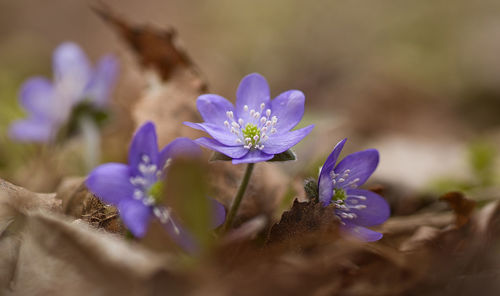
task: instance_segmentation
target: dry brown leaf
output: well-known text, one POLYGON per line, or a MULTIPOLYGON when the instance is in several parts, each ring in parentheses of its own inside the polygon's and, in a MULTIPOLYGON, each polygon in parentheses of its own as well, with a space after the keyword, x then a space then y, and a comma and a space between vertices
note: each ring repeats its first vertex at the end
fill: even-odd
POLYGON ((468 223, 472 213, 475 208, 475 201, 466 198, 462 193, 458 192, 448 192, 439 199, 446 201, 448 203, 455 213, 456 219, 455 223, 457 227, 461 227, 468 223))

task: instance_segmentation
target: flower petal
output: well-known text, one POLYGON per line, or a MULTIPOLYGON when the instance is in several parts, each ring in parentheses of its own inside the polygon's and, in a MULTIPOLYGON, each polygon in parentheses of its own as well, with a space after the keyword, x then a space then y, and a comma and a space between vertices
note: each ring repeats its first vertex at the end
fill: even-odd
POLYGON ((259 150, 253 149, 251 149, 244 157, 236 159, 233 159, 232 162, 233 164, 248 163, 252 163, 263 162, 271 159, 275 156, 274 155, 265 153, 259 150))
POLYGON ((223 224, 226 218, 226 210, 224 206, 216 200, 212 198, 208 197, 210 204, 212 208, 212 214, 213 228, 215 228, 223 224))
POLYGON ((121 201, 131 199, 133 198, 134 187, 130 182, 130 169, 128 165, 117 163, 108 163, 99 166, 91 172, 85 182, 88 189, 100 199, 104 202, 110 204, 117 206, 119 205, 121 201))
POLYGON ((335 166, 335 165, 347 139, 345 138, 336 144, 333 150, 326 160, 321 169, 320 175, 318 179, 319 197, 320 201, 325 205, 329 204, 331 200, 333 192, 333 185, 330 177, 330 173, 335 166))
POLYGON ((351 212, 356 214, 357 218, 350 220, 354 223, 361 226, 371 226, 378 225, 386 221, 390 215, 390 208, 386 200, 379 195, 371 191, 360 189, 352 189, 345 191, 348 197, 345 201, 346 205, 349 207, 351 212), (360 205, 366 206, 361 209, 356 209, 355 207, 360 205))
POLYGON ((263 143, 264 147, 262 151, 268 154, 278 154, 283 152, 294 146, 299 142, 306 136, 309 134, 314 127, 314 125, 310 125, 310 126, 297 130, 280 134, 274 136, 270 136, 268 140, 263 143))
POLYGON ((356 238, 366 242, 371 242, 376 241, 382 238, 383 235, 381 233, 373 231, 367 228, 360 226, 358 226, 354 224, 347 223, 344 225, 342 225, 341 230, 344 234, 350 235, 356 238))
POLYGON ((112 55, 108 55, 101 58, 97 66, 89 84, 87 87, 85 97, 91 99, 94 104, 101 107, 105 107, 109 100, 110 93, 115 83, 118 70, 118 62, 116 58, 112 55))
POLYGON ((187 252, 191 254, 197 253, 199 249, 199 246, 192 234, 188 231, 175 219, 172 216, 167 223, 162 224, 172 240, 181 247, 187 252))
POLYGON ((304 112, 305 96, 301 91, 295 90, 290 90, 281 94, 273 100, 272 99, 271 104, 272 116, 276 116, 278 119, 276 126, 276 129, 281 132, 289 131, 293 128, 299 123, 303 116, 304 112))
POLYGON ((49 142, 54 139, 55 135, 57 131, 54 127, 52 123, 44 120, 30 119, 25 120, 19 120, 12 123, 9 128, 9 137, 18 141, 25 142, 49 142))
POLYGON ((125 225, 135 237, 140 238, 144 237, 150 222, 153 215, 152 208, 149 206, 144 205, 141 201, 132 199, 128 200, 124 200, 119 203, 118 207, 121 219, 125 225))
POLYGON ((54 52, 53 57, 53 64, 55 80, 55 86, 60 94, 64 97, 67 102, 76 103, 83 99, 83 93, 90 80, 91 74, 91 67, 86 55, 78 45, 69 41, 58 46, 54 52))
POLYGON ((228 146, 241 146, 236 142, 237 136, 233 134, 223 125, 218 125, 211 123, 198 123, 184 122, 184 124, 190 127, 206 132, 216 140, 221 143, 228 146))
POLYGON ((143 161, 143 156, 149 157, 150 163, 158 165, 158 150, 157 137, 154 123, 148 121, 140 127, 133 137, 129 152, 128 162, 130 166, 133 176, 139 174, 138 168, 139 164, 143 161))
POLYGON ((195 140, 196 143, 200 145, 226 155, 229 157, 234 158, 240 158, 246 155, 249 151, 248 149, 243 148, 243 146, 227 146, 220 143, 213 139, 205 137, 203 137, 195 140))
POLYGON ((196 102, 197 108, 205 122, 211 123, 219 125, 223 125, 224 121, 229 120, 226 114, 227 111, 232 111, 234 115, 234 108, 233 104, 226 99, 221 96, 213 94, 206 94, 198 97, 196 102))
POLYGON ((243 114, 245 113, 244 106, 247 105, 249 109, 253 109, 260 112, 260 107, 261 103, 265 103, 266 107, 270 100, 270 91, 269 86, 265 78, 261 75, 257 73, 253 73, 244 77, 241 81, 238 87, 236 97, 236 109, 238 116, 242 118, 246 121, 248 121, 243 114))
POLYGON ((349 168, 350 172, 347 177, 342 177, 345 181, 341 183, 337 183, 337 186, 345 189, 358 187, 365 183, 368 178, 372 175, 376 168, 378 164, 379 160, 379 152, 375 149, 369 149, 357 152, 356 152, 346 156, 334 169, 335 173, 341 174, 349 168))
POLYGON ((53 86, 50 81, 44 78, 41 77, 31 78, 22 85, 20 93, 20 101, 24 108, 30 112, 33 117, 41 119, 46 119, 50 120, 52 116, 54 108, 55 95, 54 91, 53 86))
POLYGON ((159 167, 163 167, 168 159, 177 157, 182 156, 196 156, 201 154, 201 150, 198 144, 192 140, 184 137, 180 137, 175 139, 162 149, 159 155, 159 167))

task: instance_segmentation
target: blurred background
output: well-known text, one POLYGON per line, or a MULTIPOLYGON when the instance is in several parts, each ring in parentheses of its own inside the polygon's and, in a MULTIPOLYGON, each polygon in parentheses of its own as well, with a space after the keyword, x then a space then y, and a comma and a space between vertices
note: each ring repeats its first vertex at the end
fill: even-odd
MULTIPOLYGON (((134 23, 147 23, 160 27, 175 26, 180 40, 209 83, 209 90, 233 100, 236 88, 241 78, 250 72, 259 72, 269 80, 273 96, 289 89, 301 89, 306 95, 306 115, 301 125, 316 123, 314 132, 297 147, 299 162, 283 165, 284 171, 295 177, 313 176, 337 141, 349 137, 346 152, 375 147, 381 152, 381 163, 375 175, 377 182, 388 182, 410 191, 441 193, 450 189, 474 190, 476 196, 485 196, 499 183, 496 154, 500 141, 500 2, 495 0, 468 1, 464 0, 381 1, 302 1, 296 0, 254 1, 108 0, 103 2, 134 23)), ((19 87, 26 78, 38 75, 52 77, 51 56, 53 49, 63 41, 74 41, 80 44, 94 62, 104 53, 115 53, 122 63, 119 83, 114 92, 115 122, 105 129, 104 161, 123 161, 127 151, 128 141, 134 127, 127 118, 127 106, 141 95, 144 86, 143 75, 126 47, 90 8, 92 1, 64 0, 39 1, 35 0, 0 0, 0 177, 35 190, 52 191, 59 180, 35 179, 33 173, 39 175, 41 166, 46 174, 81 175, 85 173, 72 154, 77 152, 67 149, 63 150, 70 156, 59 162, 46 155, 52 153, 38 146, 15 143, 6 136, 9 123, 24 116, 17 100, 19 87)))

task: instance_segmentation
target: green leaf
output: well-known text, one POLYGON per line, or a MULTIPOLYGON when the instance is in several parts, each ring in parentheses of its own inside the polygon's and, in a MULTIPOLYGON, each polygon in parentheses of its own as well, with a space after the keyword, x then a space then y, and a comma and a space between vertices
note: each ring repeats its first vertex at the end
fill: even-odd
POLYGON ((279 154, 277 154, 271 159, 267 161, 272 162, 278 161, 280 162, 283 161, 287 161, 296 160, 296 154, 290 149, 286 151, 279 154))
POLYGON ((307 178, 309 179, 304 180, 304 188, 306 195, 310 200, 319 201, 319 191, 317 183, 317 180, 316 180, 312 178, 307 178))

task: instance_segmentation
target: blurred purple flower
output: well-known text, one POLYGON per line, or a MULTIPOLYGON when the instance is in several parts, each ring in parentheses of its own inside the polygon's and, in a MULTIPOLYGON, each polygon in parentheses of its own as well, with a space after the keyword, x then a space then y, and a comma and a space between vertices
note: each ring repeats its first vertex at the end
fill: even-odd
POLYGON ((253 73, 243 78, 238 88, 236 96, 236 106, 223 97, 213 94, 200 95, 197 100, 197 107, 204 121, 203 123, 184 122, 190 127, 207 132, 212 138, 203 137, 195 140, 198 144, 226 155, 232 159, 233 164, 262 162, 272 159, 274 155, 284 152, 295 145, 307 135, 312 129, 313 125, 297 130, 291 131, 300 121, 303 115, 305 98, 303 92, 296 90, 290 90, 280 94, 275 99, 271 100, 269 87, 265 78, 259 74, 253 73))
MULTIPOLYGON (((143 237, 146 233, 149 224, 152 218, 158 218, 174 241, 190 252, 197 248, 191 235, 183 229, 173 216, 170 208, 158 205, 162 197, 162 187, 166 172, 172 159, 182 155, 197 155, 201 153, 199 146, 193 141, 187 138, 177 138, 158 152, 156 131, 153 122, 147 122, 137 131, 131 143, 128 159, 129 164, 109 163, 101 165, 92 171, 86 181, 87 188, 104 202, 116 206, 125 225, 135 237, 143 237)), ((225 216, 225 208, 220 204, 211 198, 214 219, 213 226, 218 226, 224 222, 225 216)))
POLYGON ((332 204, 335 206, 336 215, 340 218, 342 230, 356 237, 365 241, 375 241, 381 238, 382 234, 371 230, 366 227, 377 225, 382 223, 387 220, 390 214, 390 210, 388 204, 382 197, 375 193, 367 190, 357 188, 365 183, 375 170, 379 161, 379 155, 378 151, 374 149, 370 149, 350 154, 337 164, 337 160, 346 141, 346 138, 337 144, 334 149, 325 162, 321 170, 318 182, 319 194, 319 200, 325 206, 332 204))
POLYGON ((25 82, 21 88, 19 101, 29 114, 27 119, 16 121, 10 126, 10 136, 16 140, 30 142, 49 142, 55 139, 61 127, 69 121, 74 108, 80 104, 85 103, 96 109, 104 109, 107 105, 109 96, 115 81, 118 65, 116 59, 110 55, 102 57, 95 68, 93 69, 86 55, 78 45, 69 41, 58 46, 53 54, 53 64, 54 78, 53 82, 43 77, 32 78, 25 82))

